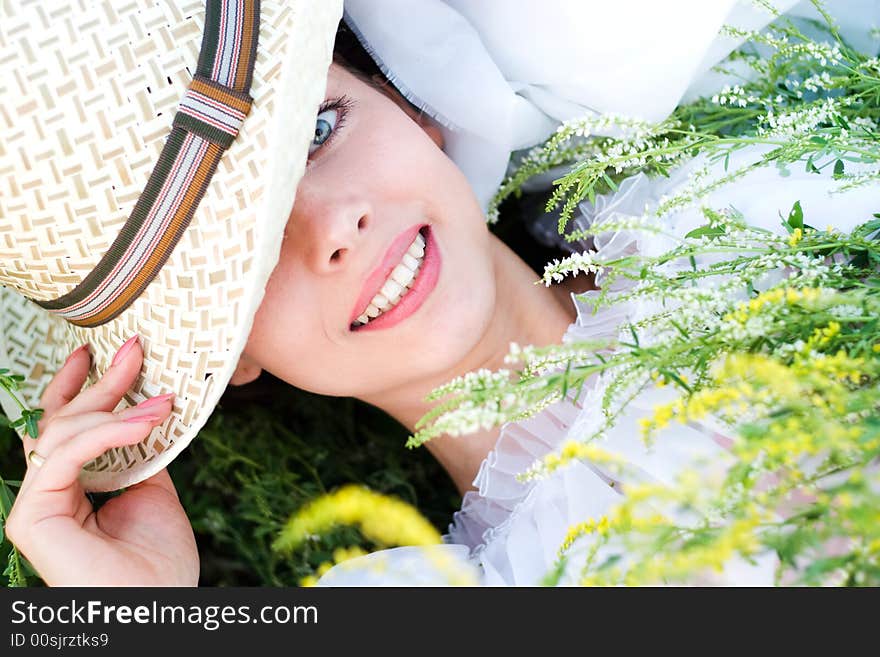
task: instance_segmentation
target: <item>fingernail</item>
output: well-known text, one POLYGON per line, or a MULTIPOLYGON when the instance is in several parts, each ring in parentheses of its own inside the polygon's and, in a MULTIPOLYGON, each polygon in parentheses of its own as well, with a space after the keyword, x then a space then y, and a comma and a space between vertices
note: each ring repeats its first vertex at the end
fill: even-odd
POLYGON ((174 393, 167 393, 162 395, 161 395, 150 398, 141 402, 134 407, 138 409, 143 409, 155 406, 168 400, 174 397, 174 393))
POLYGON ((87 342, 77 348, 69 354, 64 363, 65 366, 69 362, 78 354, 84 350, 87 351, 89 346, 87 342))
POLYGON ((123 422, 132 423, 144 423, 160 421, 162 418, 158 416, 152 415, 146 415, 144 416, 139 416, 127 418, 123 420, 123 422))
POLYGON ((115 355, 111 363, 111 367, 122 361, 132 348, 140 336, 136 334, 125 342, 119 349, 115 355))

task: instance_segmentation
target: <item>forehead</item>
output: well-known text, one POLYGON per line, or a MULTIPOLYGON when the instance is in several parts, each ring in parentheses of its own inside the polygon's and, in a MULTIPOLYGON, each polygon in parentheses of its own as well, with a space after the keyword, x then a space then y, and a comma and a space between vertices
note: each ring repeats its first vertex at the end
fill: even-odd
POLYGON ((329 67, 328 76, 328 88, 350 88, 360 83, 360 80, 343 66, 333 61, 329 67))

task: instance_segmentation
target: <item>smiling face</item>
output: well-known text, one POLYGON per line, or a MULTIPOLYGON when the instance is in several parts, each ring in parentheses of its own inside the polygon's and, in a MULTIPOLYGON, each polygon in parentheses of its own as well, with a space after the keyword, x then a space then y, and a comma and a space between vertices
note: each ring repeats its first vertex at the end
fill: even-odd
POLYGON ((496 296, 489 234, 482 211, 464 175, 443 152, 440 131, 421 118, 395 91, 387 94, 335 64, 330 69, 325 102, 319 113, 307 171, 298 186, 295 204, 287 224, 279 262, 273 272, 233 383, 244 383, 264 369, 300 388, 324 394, 367 398, 441 375, 455 367, 475 347, 491 322, 496 296))

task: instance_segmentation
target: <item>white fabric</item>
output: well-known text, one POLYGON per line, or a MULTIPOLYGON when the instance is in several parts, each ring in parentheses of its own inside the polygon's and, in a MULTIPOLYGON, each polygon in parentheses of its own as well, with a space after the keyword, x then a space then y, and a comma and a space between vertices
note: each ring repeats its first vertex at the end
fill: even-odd
MULTIPOLYGON (((486 20, 496 2, 425 1, 446 16, 474 36, 460 18, 467 11, 467 23, 480 26, 483 41, 507 79, 526 79, 509 85, 544 111, 573 100, 584 107, 619 112, 640 108, 643 118, 662 119, 689 87, 707 84, 706 76, 693 78, 735 46, 714 38, 718 20, 728 16, 756 28, 754 11, 742 3, 635 3, 623 0, 615 3, 507 2, 494 13, 515 24, 517 9, 538 6, 552 14, 564 8, 573 12, 571 21, 553 22, 552 39, 542 39, 505 22, 497 31, 486 20), (587 44, 580 45, 587 80, 601 80, 608 88, 564 86, 565 78, 553 67, 529 66, 537 61, 565 64, 564 48, 579 34, 593 35, 620 60, 615 74, 604 77, 587 44), (652 24, 644 18, 650 15, 655 34, 665 35, 662 48, 630 37, 637 34, 649 40, 652 24), (517 35, 508 51, 501 54, 504 34, 517 35), (644 76, 637 63, 650 61, 652 75, 644 76), (653 13, 654 5, 663 5, 666 11, 653 13), (554 90, 545 97, 533 90, 554 90), (703 7, 712 4, 721 16, 703 7)), ((620 496, 621 485, 598 465, 580 460, 536 482, 520 483, 514 477, 570 438, 590 435, 602 419, 596 409, 607 383, 598 377, 589 381, 578 405, 568 398, 528 420, 504 425, 495 447, 484 461, 474 482, 477 491, 466 494, 445 538, 451 559, 465 567, 478 566, 485 585, 537 585, 553 566, 561 543, 571 525, 607 513, 620 496), (462 545, 471 549, 466 558, 460 549, 462 545)), ((751 223, 780 232, 780 215, 786 216, 795 201, 800 199, 806 223, 821 230, 832 224, 844 232, 869 219, 877 211, 878 185, 832 196, 837 185, 828 174, 807 174, 802 166, 792 166, 785 177, 775 168, 759 169, 711 194, 704 203, 717 208, 735 206, 751 223)), ((697 466, 723 469, 730 461, 722 444, 734 436, 715 422, 672 426, 661 432, 650 450, 639 439, 638 419, 648 416, 669 391, 652 388, 638 396, 600 445, 629 463, 620 482, 652 480, 670 483, 682 469, 697 466)), ((496 122, 480 112, 479 99, 472 108, 444 105, 442 97, 431 97, 432 85, 417 86, 415 73, 407 88, 442 109, 453 128, 470 139, 469 129, 480 133, 497 147, 482 158, 483 172, 497 172, 489 160, 539 135, 542 128, 520 101, 503 94, 488 102, 507 109, 506 119, 496 122), (517 114, 530 120, 510 124, 509 116, 517 114)), ((637 216, 686 183, 689 172, 702 163, 694 161, 667 178, 649 179, 642 174, 625 181, 614 195, 599 197, 595 204, 583 203, 574 222, 583 226, 625 216, 637 216)), ((573 298, 578 317, 565 334, 566 341, 614 336, 622 321, 634 321, 658 308, 645 302, 617 305, 593 314, 591 303, 573 298)), ((383 557, 383 573, 377 574, 366 558, 332 568, 318 583, 333 586, 400 584, 408 580, 390 575, 398 558, 410 569, 419 559, 421 548, 399 548, 383 557)), ((593 241, 600 260, 626 253, 656 254, 670 247, 670 242, 636 233, 618 232, 601 235, 593 241)), ((722 574, 702 583, 738 585, 772 585, 775 556, 764 553, 754 564, 732 561, 722 574)), ((831 5, 855 41, 880 20, 880 1, 856 1, 831 5)), ((680 210, 664 218, 666 232, 679 236, 706 222, 698 208, 680 210)), ((376 34, 363 12, 367 0, 348 0, 345 8, 366 34, 376 34)), ((731 168, 755 160, 761 151, 746 148, 731 157, 731 168)), ((540 25, 545 16, 524 13, 524 25, 540 25)), ((564 573, 562 583, 577 582, 577 570, 564 573)), ((391 62, 395 56, 386 44, 376 48, 391 62)), ((465 159, 458 163, 472 176, 475 170, 465 159)), ((394 0, 369 1, 370 6, 395 4, 394 0)), ((436 17, 432 27, 443 33, 442 21, 436 17)), ((807 16, 811 10, 799 6, 796 11, 807 16)), ((712 175, 724 175, 719 166, 712 175)), ((586 550, 588 540, 576 546, 586 550)))
MULTIPOLYGON (((503 178, 511 152, 543 142, 562 121, 592 113, 618 113, 654 121, 666 117, 695 80, 740 44, 717 33, 725 22, 746 29, 760 29, 773 18, 748 0, 614 0, 345 0, 345 18, 389 78, 411 101, 442 123, 447 153, 466 175, 484 209, 503 178)), ((778 9, 790 9, 797 0, 773 0, 778 9)), ((878 6, 877 0, 864 0, 861 5, 878 6)))

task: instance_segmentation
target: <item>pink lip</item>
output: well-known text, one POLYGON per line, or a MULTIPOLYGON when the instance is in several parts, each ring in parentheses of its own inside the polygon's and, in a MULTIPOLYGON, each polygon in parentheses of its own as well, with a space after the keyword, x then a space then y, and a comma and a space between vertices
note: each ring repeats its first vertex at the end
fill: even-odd
POLYGON ((397 237, 388 250, 381 265, 370 275, 365 283, 350 321, 354 322, 359 315, 363 313, 369 302, 379 291, 393 269, 400 261, 419 231, 423 228, 426 241, 425 254, 422 265, 412 285, 394 307, 368 323, 351 330, 362 331, 377 330, 391 327, 404 320, 418 309, 436 285, 439 275, 441 261, 439 251, 429 226, 423 224, 412 227, 397 237))

